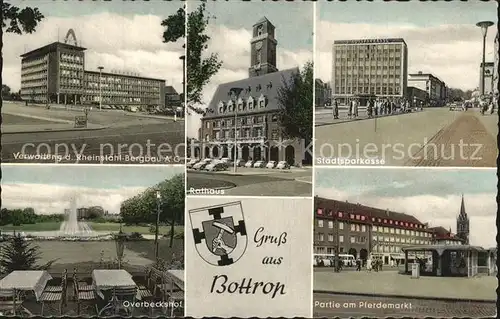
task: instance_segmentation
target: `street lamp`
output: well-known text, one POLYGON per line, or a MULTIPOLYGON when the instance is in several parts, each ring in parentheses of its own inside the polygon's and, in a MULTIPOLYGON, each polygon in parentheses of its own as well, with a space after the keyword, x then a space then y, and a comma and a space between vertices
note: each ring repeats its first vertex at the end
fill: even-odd
MULTIPOLYGON (((186 90, 185 85, 186 87, 185 75, 186 77, 185 68, 185 61, 186 57, 187 56, 183 55, 178 58, 182 60, 182 67, 183 79, 182 83, 183 87, 182 94, 183 100, 182 102, 185 107, 186 98, 185 95, 186 90)), ((177 109, 175 112, 175 119, 174 119, 176 122, 177 109)), ((184 107, 183 110, 184 112, 184 107)))
POLYGON ((244 88, 234 87, 230 89, 230 93, 235 97, 234 112, 234 148, 233 152, 234 164, 234 171, 236 174, 237 168, 237 160, 236 156, 237 144, 237 113, 238 101, 240 94, 243 89, 244 88))
POLYGON ((120 227, 119 232, 115 237, 116 250, 118 262, 118 269, 121 269, 122 259, 123 259, 125 242, 127 237, 126 235, 122 230, 122 226, 120 222, 120 227))
POLYGON ((101 66, 98 67, 99 71, 99 109, 102 110, 102 70, 105 68, 101 66))
POLYGON ((158 239, 159 233, 160 210, 161 206, 161 194, 159 190, 157 192, 156 190, 157 208, 156 224, 155 231, 155 260, 158 260, 159 250, 159 243, 158 239))
POLYGON ((489 21, 481 21, 476 24, 476 26, 480 27, 482 32, 483 38, 482 60, 482 70, 481 85, 482 83, 481 90, 481 96, 484 96, 485 88, 485 49, 486 43, 487 29, 494 24, 493 22, 489 21))

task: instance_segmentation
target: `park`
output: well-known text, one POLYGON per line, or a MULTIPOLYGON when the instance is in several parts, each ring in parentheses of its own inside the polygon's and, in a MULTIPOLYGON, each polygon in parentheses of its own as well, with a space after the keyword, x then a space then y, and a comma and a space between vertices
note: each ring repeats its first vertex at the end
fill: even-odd
POLYGON ((0 313, 20 316, 43 315, 75 315, 84 316, 143 315, 182 316, 184 297, 184 174, 178 174, 121 202, 119 215, 103 211, 102 207, 77 207, 74 199, 70 200, 70 207, 62 213, 38 214, 33 208, 15 209, 2 208, 0 215, 0 290, 2 297, 0 304, 0 313), (134 301, 157 302, 165 306, 154 308, 129 307, 134 301), (128 300, 127 307, 122 303, 128 300))

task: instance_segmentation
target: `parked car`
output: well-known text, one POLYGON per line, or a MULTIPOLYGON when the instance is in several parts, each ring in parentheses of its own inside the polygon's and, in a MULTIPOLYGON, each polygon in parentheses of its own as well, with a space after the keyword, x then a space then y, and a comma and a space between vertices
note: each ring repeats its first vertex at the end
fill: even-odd
POLYGON ((209 171, 223 171, 228 170, 228 164, 222 161, 217 161, 219 162, 213 162, 205 166, 204 170, 209 171))
POLYGON ((264 168, 266 164, 264 161, 256 161, 253 166, 255 168, 264 168))
POLYGON ((244 167, 246 163, 247 162, 243 159, 238 159, 236 163, 236 166, 239 167, 244 167))
POLYGON ((245 168, 249 168, 253 167, 254 161, 250 160, 246 162, 244 166, 245 168))
POLYGON ((186 167, 188 168, 191 168, 201 160, 198 159, 191 159, 186 163, 186 167))
POLYGON ((212 159, 203 159, 203 160, 195 164, 192 168, 195 170, 203 170, 206 166, 212 162, 212 159))
POLYGON ((266 168, 270 169, 274 169, 276 167, 277 163, 276 161, 271 161, 266 164, 266 168))
POLYGON ((281 161, 276 165, 276 169, 290 169, 290 165, 285 161, 281 161))
POLYGON ((230 158, 226 157, 222 158, 221 157, 220 161, 225 163, 229 166, 230 165, 232 165, 232 160, 230 158))

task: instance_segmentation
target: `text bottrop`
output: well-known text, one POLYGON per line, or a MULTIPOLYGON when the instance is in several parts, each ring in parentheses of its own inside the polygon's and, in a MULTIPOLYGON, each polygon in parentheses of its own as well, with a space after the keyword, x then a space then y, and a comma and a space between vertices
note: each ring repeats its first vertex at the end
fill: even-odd
POLYGON ((344 302, 326 301, 328 302, 314 301, 314 307, 336 309, 412 309, 412 304, 408 302, 393 303, 387 302, 357 301, 359 302, 344 302))
POLYGON ((212 293, 223 294, 227 293, 228 294, 259 294, 270 295, 271 299, 273 299, 278 295, 286 295, 285 285, 279 282, 268 282, 256 281, 251 278, 244 278, 238 281, 232 281, 228 283, 228 275, 215 275, 213 279, 212 285, 210 291, 212 293))

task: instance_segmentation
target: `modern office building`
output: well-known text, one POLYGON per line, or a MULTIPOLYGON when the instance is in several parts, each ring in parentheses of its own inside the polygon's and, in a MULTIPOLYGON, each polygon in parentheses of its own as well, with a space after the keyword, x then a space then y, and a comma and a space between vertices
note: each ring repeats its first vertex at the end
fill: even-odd
POLYGON ((425 106, 436 107, 444 106, 447 97, 446 96, 447 93, 446 84, 437 77, 432 74, 419 71, 419 73, 409 74, 408 83, 411 86, 427 92, 429 100, 427 102, 425 106))
POLYGON ((285 81, 290 85, 294 76, 299 72, 299 68, 295 68, 279 71, 276 64, 276 49, 275 28, 269 20, 262 18, 253 27, 253 37, 251 41, 249 77, 244 79, 219 85, 209 104, 203 117, 200 132, 201 149, 194 148, 195 156, 204 158, 220 156, 248 160, 262 160, 287 161, 292 165, 301 165, 307 157, 305 148, 305 142, 297 139, 286 140, 278 116, 280 109, 278 98, 279 91, 283 86, 285 81))
POLYGON ((394 99, 401 99, 406 96, 408 67, 408 52, 407 45, 403 38, 387 39, 347 40, 338 40, 333 43, 332 92, 333 98, 338 99, 341 104, 345 104, 349 98, 358 97, 362 105, 366 105, 366 99, 376 97, 394 99))
POLYGON ((330 199, 315 197, 314 253, 321 254, 332 254, 336 252, 350 254, 358 258, 366 260, 369 255, 381 258, 385 264, 389 264, 391 260, 405 260, 401 248, 412 245, 421 244, 430 244, 432 239, 432 232, 427 225, 410 215, 362 205, 330 199))
POLYGON ((485 62, 484 75, 484 83, 483 80, 483 65, 481 62, 479 69, 479 92, 483 92, 482 87, 483 89, 483 82, 484 84, 484 95, 488 95, 492 94, 495 90, 495 85, 494 81, 495 73, 495 66, 494 62, 485 62))
POLYGON ((79 104, 98 104, 102 96, 102 105, 139 106, 165 106, 165 80, 150 78, 127 74, 115 74, 107 72, 85 70, 85 54, 86 48, 78 46, 74 32, 70 29, 66 37, 66 43, 70 36, 74 39, 74 44, 55 42, 25 53, 21 55, 21 99, 28 101, 33 101, 38 103, 79 104))

